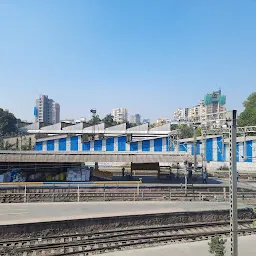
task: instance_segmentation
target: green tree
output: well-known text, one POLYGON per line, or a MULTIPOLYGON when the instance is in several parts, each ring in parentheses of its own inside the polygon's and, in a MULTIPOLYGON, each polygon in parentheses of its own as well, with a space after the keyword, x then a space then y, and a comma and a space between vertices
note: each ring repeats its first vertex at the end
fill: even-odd
POLYGON ((99 115, 96 115, 92 117, 88 122, 89 125, 96 125, 100 123, 101 123, 101 119, 100 119, 99 115))
POLYGON ((7 111, 0 108, 0 132, 1 136, 9 136, 17 133, 17 120, 15 116, 7 111))
POLYGON ((214 236, 216 237, 212 237, 210 242, 208 244, 210 248, 209 249, 209 253, 214 254, 216 256, 224 256, 226 251, 225 246, 227 240, 222 238, 220 237, 222 236, 214 236))
POLYGON ((244 110, 239 116, 238 119, 238 125, 241 126, 255 126, 256 124, 256 92, 250 94, 246 101, 243 102, 244 110))
POLYGON ((185 124, 181 124, 179 127, 180 131, 180 138, 183 139, 188 138, 192 138, 194 133, 194 128, 191 126, 189 126, 185 124))
POLYGON ((117 122, 113 120, 115 119, 113 119, 114 117, 110 114, 106 115, 102 120, 102 121, 105 125, 105 127, 109 127, 112 126, 117 125, 117 122))
POLYGON ((155 124, 149 124, 149 128, 154 128, 155 126, 155 124))
POLYGON ((131 123, 127 121, 126 123, 127 125, 126 126, 127 128, 131 128, 139 125, 135 124, 136 123, 131 123))
POLYGON ((201 127, 198 127, 196 132, 197 136, 198 137, 202 135, 202 131, 201 127))
POLYGON ((179 125, 177 124, 171 124, 171 130, 175 130, 179 129, 179 125))

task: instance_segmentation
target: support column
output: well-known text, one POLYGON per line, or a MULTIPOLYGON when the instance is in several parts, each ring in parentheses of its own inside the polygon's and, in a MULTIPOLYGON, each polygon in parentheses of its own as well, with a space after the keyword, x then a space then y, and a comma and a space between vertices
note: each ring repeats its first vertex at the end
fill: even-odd
POLYGON ((95 170, 99 170, 98 166, 98 162, 95 162, 94 170, 95 168, 95 170))
POLYGON ((233 110, 232 113, 231 122, 229 126, 229 146, 230 144, 229 150, 230 160, 229 158, 230 164, 229 176, 230 182, 230 189, 229 187, 230 195, 230 227, 231 249, 231 256, 238 256, 238 233, 237 227, 238 229, 237 216, 237 173, 236 152, 236 110, 233 110))
POLYGON ((247 158, 246 142, 246 135, 244 132, 243 137, 243 143, 244 141, 243 150, 243 162, 246 162, 247 158))
POLYGON ((197 167, 197 157, 196 153, 197 145, 197 139, 196 135, 197 129, 198 128, 194 127, 194 141, 193 145, 194 149, 194 171, 196 171, 197 167))

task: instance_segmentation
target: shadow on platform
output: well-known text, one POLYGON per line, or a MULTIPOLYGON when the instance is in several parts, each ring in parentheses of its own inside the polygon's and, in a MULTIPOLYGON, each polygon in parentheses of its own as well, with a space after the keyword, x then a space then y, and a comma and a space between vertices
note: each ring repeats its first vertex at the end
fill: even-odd
MULTIPOLYGON (((155 176, 147 176, 135 175, 131 178, 126 176, 125 177, 119 176, 113 176, 113 180, 116 181, 126 181, 130 180, 135 181, 139 181, 139 178, 142 178, 142 182, 145 184, 185 184, 185 178, 183 177, 174 177, 167 179, 159 179, 155 176)), ((188 184, 203 184, 202 178, 195 177, 191 179, 188 179, 188 184)), ((216 179, 212 178, 208 178, 207 180, 207 184, 222 184, 222 182, 216 179)))

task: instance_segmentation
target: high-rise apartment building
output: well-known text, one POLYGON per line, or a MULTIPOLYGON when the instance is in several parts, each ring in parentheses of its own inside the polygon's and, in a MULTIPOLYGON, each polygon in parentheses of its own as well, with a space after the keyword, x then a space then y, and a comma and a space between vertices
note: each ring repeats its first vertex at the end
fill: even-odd
POLYGON ((222 125, 222 113, 226 111, 226 106, 225 108, 226 100, 226 96, 221 94, 221 90, 217 91, 214 91, 205 95, 204 100, 201 100, 199 104, 190 108, 181 108, 177 109, 174 113, 174 121, 178 121, 199 122, 204 125, 209 127, 220 126, 222 125))
POLYGON ((141 122, 141 116, 138 114, 134 114, 136 115, 131 115, 130 118, 130 123, 136 124, 140 124, 141 122))
POLYGON ((221 94, 221 90, 217 91, 215 91, 211 93, 206 94, 204 98, 204 102, 206 110, 206 123, 210 123, 216 126, 221 125, 226 120, 222 120, 222 113, 226 111, 226 96, 221 94))
POLYGON ((50 124, 54 124, 59 122, 60 120, 60 105, 53 100, 48 98, 48 96, 46 95, 40 95, 38 99, 36 101, 36 106, 34 109, 35 121, 37 122, 41 122, 50 124))
POLYGON ((204 103, 204 102, 205 101, 201 100, 199 105, 194 106, 188 109, 188 119, 186 120, 193 122, 203 122, 205 119, 206 109, 204 103))
POLYGON ((128 110, 125 108, 116 108, 112 110, 112 114, 114 121, 117 121, 115 122, 119 123, 123 122, 128 121, 128 110))

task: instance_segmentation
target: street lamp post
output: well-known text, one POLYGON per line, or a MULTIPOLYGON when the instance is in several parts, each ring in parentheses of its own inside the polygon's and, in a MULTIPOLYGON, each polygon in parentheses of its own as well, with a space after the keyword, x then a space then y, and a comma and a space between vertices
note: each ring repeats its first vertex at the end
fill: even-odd
MULTIPOLYGON (((95 136, 95 127, 96 123, 95 121, 96 113, 97 113, 96 109, 92 108, 94 109, 91 109, 90 111, 92 114, 92 118, 93 122, 92 126, 93 140, 94 142, 95 136)), ((98 170, 98 162, 95 162, 95 166, 94 169, 97 170, 98 170)))

